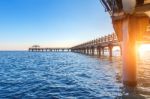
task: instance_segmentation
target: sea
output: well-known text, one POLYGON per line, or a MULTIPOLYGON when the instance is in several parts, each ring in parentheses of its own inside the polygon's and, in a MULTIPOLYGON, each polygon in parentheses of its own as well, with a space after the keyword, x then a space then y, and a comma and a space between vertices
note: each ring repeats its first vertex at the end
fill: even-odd
POLYGON ((138 85, 135 87, 124 86, 122 83, 122 59, 118 52, 114 52, 111 58, 106 54, 100 57, 96 56, 91 56, 78 53, 68 52, 39 52, 17 51, 0 51, 0 99, 150 99, 150 52, 146 52, 142 55, 138 55, 137 62, 137 73, 138 85))

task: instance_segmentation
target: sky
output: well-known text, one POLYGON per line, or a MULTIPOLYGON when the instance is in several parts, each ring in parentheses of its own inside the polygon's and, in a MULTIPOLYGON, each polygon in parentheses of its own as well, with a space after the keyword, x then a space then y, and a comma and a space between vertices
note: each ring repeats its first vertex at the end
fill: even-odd
POLYGON ((42 47, 71 47, 78 44, 109 34, 110 34, 114 31, 112 25, 110 17, 103 7, 99 1, 100 0, 0 0, 0 50, 25 50, 32 46, 33 45, 39 45, 42 47))

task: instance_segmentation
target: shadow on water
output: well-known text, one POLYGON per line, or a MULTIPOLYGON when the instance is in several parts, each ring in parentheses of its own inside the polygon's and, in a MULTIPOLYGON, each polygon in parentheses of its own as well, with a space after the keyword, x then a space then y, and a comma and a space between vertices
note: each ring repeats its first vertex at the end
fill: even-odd
POLYGON ((145 97, 141 95, 138 91, 138 88, 136 87, 123 86, 122 88, 121 86, 121 96, 118 96, 114 99, 147 99, 145 97))
MULTIPOLYGON (((120 86, 121 91, 120 89, 121 93, 120 91, 120 96, 115 97, 115 99, 145 99, 150 98, 150 96, 149 98, 150 93, 145 91, 146 90, 140 90, 142 89, 139 87, 142 87, 138 85, 134 87, 131 87, 124 85, 121 87, 120 86)), ((122 78, 120 74, 118 74, 120 73, 116 74, 116 82, 118 83, 122 83, 122 78)))
MULTIPOLYGON (((115 99, 146 99, 144 96, 143 97, 139 91, 137 86, 135 87, 131 87, 124 85, 121 87, 120 88, 120 96, 115 97, 115 99)), ((117 73, 119 74, 116 74, 116 82, 118 83, 122 83, 122 78, 121 74, 117 73)))

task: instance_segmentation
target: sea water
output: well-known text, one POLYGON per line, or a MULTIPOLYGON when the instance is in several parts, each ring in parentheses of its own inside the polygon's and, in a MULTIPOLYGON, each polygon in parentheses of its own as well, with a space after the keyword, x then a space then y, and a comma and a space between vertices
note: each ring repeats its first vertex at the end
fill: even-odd
POLYGON ((0 54, 0 99, 143 99, 150 98, 150 53, 147 52, 143 55, 138 56, 138 83, 137 87, 132 88, 122 85, 122 61, 121 56, 115 55, 111 58, 106 55, 101 57, 91 56, 70 52, 42 52, 12 51, 1 51, 0 54))

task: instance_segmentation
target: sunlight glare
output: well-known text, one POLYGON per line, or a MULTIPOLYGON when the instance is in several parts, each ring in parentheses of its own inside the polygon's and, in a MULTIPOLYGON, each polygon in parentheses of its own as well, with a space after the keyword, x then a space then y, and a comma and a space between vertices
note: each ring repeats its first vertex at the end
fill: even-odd
POLYGON ((141 55, 143 55, 146 51, 150 51, 150 44, 142 44, 138 49, 138 53, 141 55))

